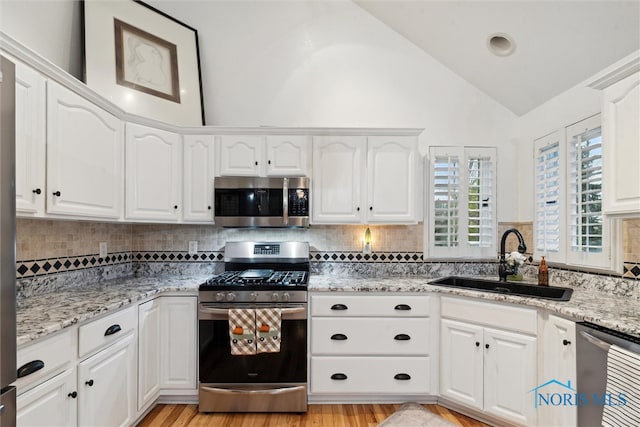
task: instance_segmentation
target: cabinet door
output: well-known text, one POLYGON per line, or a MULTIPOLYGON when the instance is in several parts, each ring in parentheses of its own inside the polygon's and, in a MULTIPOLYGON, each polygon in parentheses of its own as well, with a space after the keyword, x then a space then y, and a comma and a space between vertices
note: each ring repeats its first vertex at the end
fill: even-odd
POLYGON ((209 135, 184 135, 184 168, 183 217, 184 221, 195 222, 213 222, 214 162, 214 137, 209 135))
POLYGON ((127 177, 126 200, 126 219, 138 219, 164 221, 176 221, 180 218, 182 178, 181 139, 178 134, 131 123, 126 124, 126 171, 127 177))
POLYGON ((47 88, 47 213, 110 218, 121 218, 122 198, 124 184, 122 124, 116 117, 97 107, 83 98, 54 82, 48 81, 47 88))
MULTIPOLYGON (((544 384, 551 380, 555 380, 563 384, 567 384, 570 388, 577 389, 576 375, 575 322, 550 314, 544 325, 543 340, 543 371, 538 377, 538 384, 544 384)), ((577 411, 574 405, 558 406, 552 406, 542 405, 537 408, 539 425, 552 426, 577 426, 577 411)), ((563 387, 552 391, 564 392, 563 387)))
POLYGON ((309 168, 308 164, 310 143, 308 137, 304 136, 278 136, 275 135, 266 137, 266 146, 267 150, 266 157, 266 175, 273 176, 307 176, 309 172, 309 168))
POLYGON ((378 137, 368 137, 367 185, 368 191, 367 222, 406 223, 416 222, 416 210, 418 195, 416 187, 417 183, 417 141, 415 137, 378 137))
POLYGON ((365 155, 366 141, 365 137, 313 137, 313 177, 312 182, 313 190, 311 200, 313 222, 317 224, 328 223, 361 223, 366 203, 363 203, 363 175, 365 168, 365 155))
POLYGON ((261 136, 237 136, 220 136, 219 151, 218 157, 219 163, 218 174, 221 176, 257 176, 261 175, 264 167, 263 162, 263 152, 264 138, 261 136))
POLYGON ((482 409, 483 405, 483 351, 484 347, 483 336, 483 329, 478 326, 446 319, 441 320, 441 361, 440 394, 447 397, 470 406, 482 409))
POLYGON ((160 390, 160 349, 161 331, 160 327, 161 319, 161 306, 160 299, 154 299, 138 306, 138 312, 138 410, 142 410, 149 402, 156 398, 160 390))
POLYGON ((171 389, 196 389, 197 341, 196 335, 197 327, 197 296, 177 296, 175 297, 161 297, 162 309, 161 328, 162 332, 161 363, 161 387, 171 389))
POLYGON ((17 397, 17 413, 16 417, 17 425, 22 427, 61 426, 75 426, 77 410, 76 400, 77 396, 76 389, 76 369, 69 369, 17 397))
POLYGON ((521 334, 487 328, 484 332, 484 346, 482 350, 484 354, 484 410, 488 413, 495 415, 520 425, 536 425, 536 414, 530 391, 536 387, 536 338, 521 334))
POLYGON ((16 62, 15 123, 16 151, 16 182, 16 210, 18 214, 23 213, 43 215, 45 206, 45 188, 46 152, 45 137, 46 115, 46 94, 45 90, 46 79, 35 71, 28 67, 16 62))
POLYGON ((604 90, 604 103, 602 116, 603 138, 603 212, 610 214, 640 214, 640 168, 638 168, 638 159, 640 159, 640 73, 635 73, 604 90))
POLYGON ((136 370, 134 334, 130 334, 113 345, 82 362, 78 366, 78 426, 130 426, 135 419, 136 383, 136 370))

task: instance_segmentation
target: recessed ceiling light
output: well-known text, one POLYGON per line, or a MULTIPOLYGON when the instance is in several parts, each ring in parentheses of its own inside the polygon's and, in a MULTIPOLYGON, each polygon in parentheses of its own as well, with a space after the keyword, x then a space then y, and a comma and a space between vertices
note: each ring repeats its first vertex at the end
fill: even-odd
POLYGON ((495 33, 490 35, 487 39, 487 47, 490 52, 498 56, 509 56, 515 51, 516 47, 515 41, 513 39, 509 34, 503 33, 495 33))

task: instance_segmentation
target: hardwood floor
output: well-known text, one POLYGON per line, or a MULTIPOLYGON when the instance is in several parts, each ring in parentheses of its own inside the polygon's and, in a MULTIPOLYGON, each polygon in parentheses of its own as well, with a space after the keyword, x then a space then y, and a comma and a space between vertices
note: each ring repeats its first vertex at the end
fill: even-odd
MULTIPOLYGON (((202 414, 198 412, 197 405, 157 405, 141 422, 137 427, 172 427, 176 426, 203 427, 375 427, 398 408, 400 404, 366 404, 324 405, 309 405, 307 413, 303 414, 271 413, 220 413, 202 414)), ((427 409, 456 424, 463 427, 483 427, 488 425, 437 405, 422 405, 427 409)))

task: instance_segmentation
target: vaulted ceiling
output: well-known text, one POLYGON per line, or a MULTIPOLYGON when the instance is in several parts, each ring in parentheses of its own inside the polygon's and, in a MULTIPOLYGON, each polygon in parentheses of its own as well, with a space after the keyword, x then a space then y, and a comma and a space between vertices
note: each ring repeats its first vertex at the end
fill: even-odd
POLYGON ((439 1, 421 0, 353 0, 359 6, 509 109, 517 115, 521 115, 586 79, 611 64, 640 48, 640 1, 593 1, 589 0, 533 1, 510 0, 496 1, 468 0, 464 1, 444 0, 439 1), (509 56, 497 56, 487 48, 487 39, 497 33, 512 40, 516 50, 509 56))

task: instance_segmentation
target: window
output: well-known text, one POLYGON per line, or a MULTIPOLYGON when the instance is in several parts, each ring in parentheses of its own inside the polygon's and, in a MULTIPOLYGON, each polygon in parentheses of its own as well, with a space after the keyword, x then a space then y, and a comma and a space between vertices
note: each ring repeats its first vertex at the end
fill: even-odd
POLYGON ((560 140, 560 132, 556 132, 534 141, 535 159, 535 213, 534 252, 537 257, 544 255, 549 261, 564 262, 564 251, 561 245, 561 238, 564 228, 564 177, 562 171, 562 162, 564 158, 564 147, 560 140))
POLYGON ((431 147, 429 151, 430 167, 430 175, 429 226, 425 228, 428 232, 425 241, 428 246, 427 251, 431 257, 494 257, 496 252, 496 236, 495 197, 496 190, 495 171, 496 149, 492 148, 431 147))
POLYGON ((535 252, 536 257, 545 255, 549 261, 603 269, 612 269, 608 242, 610 238, 611 226, 602 213, 602 142, 600 122, 600 114, 566 127, 564 134, 557 132, 534 141, 535 165, 535 220, 534 224, 535 252))

